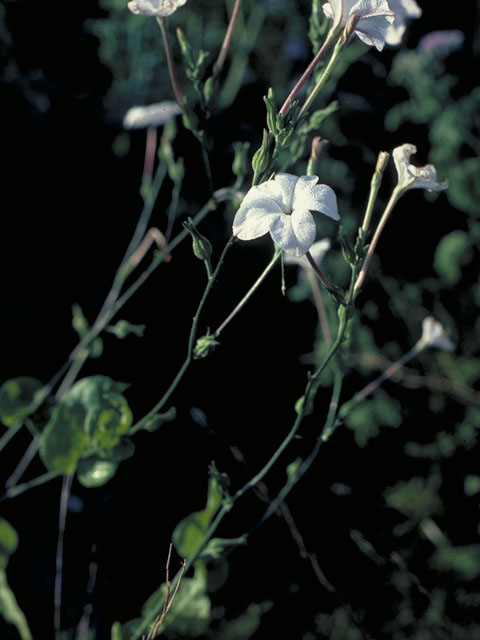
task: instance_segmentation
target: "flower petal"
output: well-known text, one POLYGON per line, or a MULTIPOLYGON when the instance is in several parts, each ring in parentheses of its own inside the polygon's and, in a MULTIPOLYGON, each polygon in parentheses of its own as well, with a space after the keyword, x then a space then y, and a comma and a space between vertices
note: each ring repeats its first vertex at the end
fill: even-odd
POLYGON ((275 183, 281 188, 281 195, 282 207, 284 212, 290 214, 294 208, 293 201, 294 194, 296 186, 299 180, 298 176, 290 174, 278 173, 275 177, 275 183))
POLYGON ((233 223, 233 234, 242 240, 248 240, 257 238, 267 233, 275 222, 276 218, 284 215, 275 200, 264 198, 258 198, 240 207, 235 216, 233 223))
POLYGON ((282 190, 279 184, 277 184, 275 180, 269 180, 258 185, 251 187, 244 197, 242 202, 242 206, 260 198, 263 199, 272 199, 278 202, 278 206, 282 209, 281 205, 283 196, 282 190))
POLYGON ((188 0, 131 0, 128 4, 128 8, 135 14, 140 15, 162 17, 167 17, 176 11, 179 7, 184 5, 188 0))
POLYGON ((309 211, 305 209, 295 209, 291 216, 291 222, 294 233, 296 237, 297 245, 295 252, 295 256, 299 257, 305 254, 312 246, 315 239, 316 229, 313 217, 309 211))
POLYGON ((315 184, 318 180, 317 176, 301 176, 298 181, 294 194, 293 205, 293 209, 307 209, 311 211, 318 211, 335 220, 341 219, 338 213, 337 201, 334 191, 328 186, 321 184, 319 185, 315 184))
POLYGON ((270 234, 274 242, 284 250, 288 254, 299 255, 297 254, 298 246, 298 242, 292 226, 291 217, 292 216, 282 215, 276 218, 270 229, 270 234))

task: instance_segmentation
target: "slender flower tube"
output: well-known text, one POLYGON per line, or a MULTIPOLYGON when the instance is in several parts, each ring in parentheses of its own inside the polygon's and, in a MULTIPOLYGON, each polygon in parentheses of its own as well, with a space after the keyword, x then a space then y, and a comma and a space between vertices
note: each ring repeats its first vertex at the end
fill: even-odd
POLYGON ((132 0, 128 3, 128 7, 132 13, 139 15, 151 16, 163 18, 167 17, 174 13, 177 9, 185 4, 188 0, 132 0))
POLYGON ((329 0, 322 7, 325 15, 329 18, 333 20, 334 27, 344 27, 352 16, 356 15, 358 20, 355 26, 354 33, 366 44, 370 46, 375 46, 380 52, 385 44, 389 27, 394 23, 395 15, 386 0, 329 0))
POLYGON ((339 220, 336 197, 334 191, 326 185, 317 185, 319 178, 315 176, 303 176, 299 177, 289 174, 277 174, 274 179, 253 187, 247 193, 233 221, 233 234, 241 240, 251 240, 269 233, 276 244, 288 254, 299 258, 307 253, 314 243, 316 230, 315 221, 310 211, 320 212, 335 220, 339 220))

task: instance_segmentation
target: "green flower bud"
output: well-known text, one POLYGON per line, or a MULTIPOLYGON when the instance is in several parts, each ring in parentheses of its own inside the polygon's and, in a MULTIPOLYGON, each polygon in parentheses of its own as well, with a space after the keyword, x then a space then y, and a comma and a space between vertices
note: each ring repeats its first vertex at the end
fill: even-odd
POLYGON ((248 154, 250 143, 248 142, 234 142, 233 145, 235 153, 234 159, 232 165, 232 170, 233 174, 237 177, 242 178, 247 175, 248 171, 248 154))
POLYGON ((253 157, 252 162, 252 167, 255 173, 261 173, 265 171, 268 167, 271 159, 271 155, 269 149, 269 144, 268 133, 264 128, 262 143, 260 147, 256 152, 253 157))
POLYGON ((268 128, 273 135, 277 135, 278 131, 277 122, 277 108, 276 103, 275 94, 272 88, 269 88, 266 96, 263 98, 266 105, 267 113, 266 119, 268 128))
POLYGON ((188 220, 182 224, 192 237, 192 247, 194 255, 199 259, 204 261, 209 259, 212 253, 212 246, 210 242, 206 237, 199 233, 190 217, 188 220))
POLYGON ((211 335, 208 329, 206 334, 198 339, 195 346, 193 353, 194 359, 201 359, 207 356, 214 350, 216 346, 220 344, 217 340, 216 342, 214 335, 211 335))

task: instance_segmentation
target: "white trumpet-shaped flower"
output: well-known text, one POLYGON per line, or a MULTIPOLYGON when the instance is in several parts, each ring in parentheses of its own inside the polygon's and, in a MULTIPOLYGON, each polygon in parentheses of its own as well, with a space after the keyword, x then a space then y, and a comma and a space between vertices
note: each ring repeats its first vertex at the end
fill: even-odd
POLYGON ((388 0, 389 5, 394 14, 394 21, 387 29, 385 36, 385 42, 390 45, 395 46, 399 45, 406 29, 406 22, 407 18, 419 18, 422 14, 422 10, 415 0, 388 0))
POLYGON ((423 349, 429 347, 434 347, 446 351, 453 351, 455 347, 453 343, 448 337, 447 332, 439 321, 435 320, 432 316, 427 316, 422 323, 422 335, 417 344, 417 349, 423 349))
POLYGON ((320 212, 335 220, 339 219, 335 193, 330 187, 318 183, 318 176, 303 176, 299 177, 289 174, 277 174, 274 179, 253 187, 246 194, 233 222, 233 234, 242 240, 251 240, 269 233, 276 244, 288 254, 300 258, 313 246, 316 232, 315 222, 311 212, 320 212))
POLYGON ((355 34, 366 44, 370 46, 375 46, 380 52, 385 45, 387 32, 390 26, 394 23, 395 15, 391 8, 386 0, 329 0, 322 7, 325 15, 334 21, 334 27, 344 27, 352 16, 356 15, 358 20, 354 30, 355 34))
POLYGON ((435 167, 431 163, 419 168, 410 163, 410 156, 416 153, 417 150, 414 144, 403 144, 393 150, 392 154, 398 175, 398 187, 405 190, 418 188, 433 191, 442 191, 448 188, 448 181, 440 182, 437 181, 437 176, 435 167))
POLYGON ((185 4, 188 0, 131 0, 128 4, 128 8, 135 14, 140 15, 151 16, 163 18, 167 17, 174 13, 177 9, 185 4))
POLYGON ((172 101, 164 101, 145 106, 134 106, 128 110, 124 117, 123 125, 126 129, 152 127, 162 126, 176 116, 182 113, 181 109, 177 103, 172 101))

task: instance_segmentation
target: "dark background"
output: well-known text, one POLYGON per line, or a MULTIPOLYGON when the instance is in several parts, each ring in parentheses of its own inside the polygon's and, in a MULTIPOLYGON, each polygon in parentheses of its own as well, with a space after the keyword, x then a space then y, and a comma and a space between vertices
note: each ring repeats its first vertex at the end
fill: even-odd
MULTIPOLYGON (((2 191, 1 379, 30 375, 46 382, 60 367, 77 340, 71 325, 71 305, 78 301, 90 321, 96 316, 133 229, 141 204, 138 188, 142 168, 144 131, 132 133, 130 154, 118 158, 111 148, 122 126, 103 106, 112 75, 98 59, 98 40, 85 29, 86 19, 108 17, 95 1, 63 4, 13 0, 0 5, 3 80, 0 131, 2 191)), ((135 617, 149 594, 162 582, 170 532, 181 518, 204 505, 209 461, 228 471, 235 488, 263 463, 292 423, 292 404, 302 393, 306 368, 297 357, 310 351, 316 319, 310 304, 294 305, 279 296, 279 277, 276 273, 240 317, 224 333, 221 347, 204 362, 196 363, 172 400, 179 418, 155 434, 140 434, 135 438, 136 456, 122 464, 114 480, 101 489, 87 490, 74 482, 65 543, 63 628, 76 626, 86 600, 89 562, 98 563, 91 621, 100 638, 108 638, 111 623, 135 617), (228 447, 234 443, 245 455, 247 465, 235 463, 228 447), (208 428, 192 419, 191 407, 198 407, 207 415, 208 428)), ((303 484, 292 493, 290 505, 308 547, 317 552, 323 570, 345 601, 372 611, 380 598, 389 607, 382 567, 373 568, 354 546, 347 532, 353 527, 368 531, 387 557, 392 549, 391 527, 403 518, 383 503, 381 488, 395 482, 402 464, 397 453, 418 423, 428 419, 425 391, 416 391, 405 406, 406 416, 415 411, 416 421, 359 451, 348 431, 337 434, 303 484), (337 496, 329 489, 335 482, 356 488, 349 496, 337 496)), ((159 397, 182 361, 190 320, 204 285, 204 275, 184 242, 170 264, 162 266, 119 316, 148 326, 144 339, 105 337, 102 359, 87 362, 83 375, 100 373, 131 384, 127 397, 136 417, 143 415, 159 397)), ((320 586, 307 560, 301 558, 287 527, 274 518, 243 548, 230 557, 230 579, 218 598, 232 616, 242 613, 248 603, 269 599, 276 604, 255 637, 301 637, 303 625, 337 598, 320 586)), ((20 546, 9 565, 8 578, 37 640, 52 638, 53 588, 60 480, 2 504, 2 513, 20 533, 20 546)), ((467 94, 478 80, 478 40, 475 48, 475 3, 422 2, 424 17, 412 23, 405 46, 414 46, 422 34, 434 29, 461 28, 466 34, 465 49, 452 60, 460 75, 459 95, 467 94)), ((262 99, 268 80, 254 76, 255 82, 245 84, 235 105, 212 125, 215 187, 233 183, 226 172, 232 158, 231 143, 244 133, 262 129, 262 99)), ((431 255, 439 237, 455 227, 445 201, 439 201, 436 221, 413 264, 404 251, 419 249, 408 225, 396 221, 382 240, 382 266, 402 282, 431 269, 431 255)), ((233 248, 205 314, 202 329, 218 325, 259 272, 270 248, 263 243, 233 248)), ((375 106, 361 121, 344 123, 352 148, 368 143, 373 150, 403 143, 409 131, 385 135, 376 114, 384 112, 397 97, 383 93, 357 72, 341 80, 375 106)), ((183 129, 175 144, 188 169, 183 198, 192 216, 208 197, 197 142, 183 129)), ((221 535, 239 535, 259 518, 264 507, 252 496, 227 521, 221 535)), ((233 211, 219 209, 201 228, 212 239, 216 257, 228 237, 233 211)), ((1 478, 11 474, 30 439, 22 432, 2 455, 1 478)), ((303 441, 294 445, 285 465, 312 446, 316 424, 308 422, 303 441)), ((456 505, 449 516, 473 530, 477 519, 456 505)), ((160 225, 170 192, 162 191, 152 221, 160 225)), ((268 481, 272 492, 283 483, 283 468, 268 481)), ((427 142, 425 129, 411 128, 423 150, 427 142)), ((366 623, 374 638, 379 623, 373 612, 366 623)), ((15 639, 15 633, 0 621, 0 636, 15 639)), ((420 192, 412 194, 411 209, 424 205, 420 192)), ((31 478, 43 471, 38 460, 29 471, 31 478)), ((161 87, 161 98, 169 98, 169 87, 161 87)), ((359 388, 353 378, 346 390, 359 388)), ((394 52, 384 52, 387 65, 394 52)))

